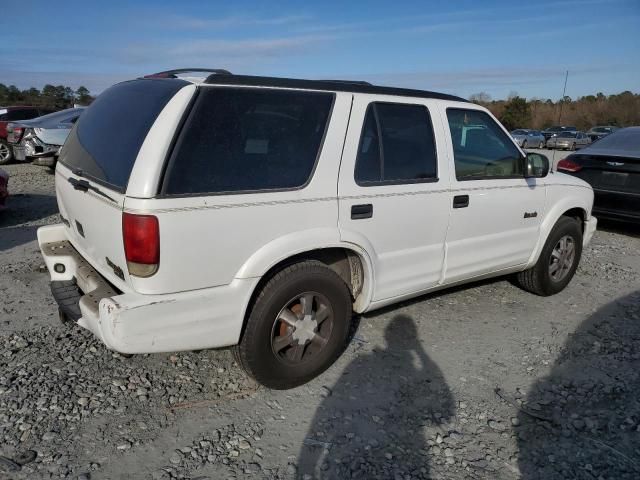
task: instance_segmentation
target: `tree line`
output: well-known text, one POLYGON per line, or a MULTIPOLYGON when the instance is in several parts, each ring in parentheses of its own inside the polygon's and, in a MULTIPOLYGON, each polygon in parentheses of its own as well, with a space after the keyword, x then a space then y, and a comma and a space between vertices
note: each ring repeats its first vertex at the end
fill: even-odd
POLYGON ((87 105, 91 103, 94 98, 86 87, 81 86, 74 90, 67 86, 60 85, 56 86, 48 84, 41 89, 33 88, 21 90, 14 85, 7 85, 0 83, 0 105, 4 106, 21 105, 39 106, 54 109, 63 109, 72 107, 74 104, 87 105))
POLYGON ((622 127, 636 125, 640 125, 640 94, 635 94, 629 91, 625 91, 621 93, 607 96, 602 93, 580 97, 574 100, 567 96, 556 102, 549 99, 532 98, 528 100, 513 92, 507 100, 492 100, 490 96, 484 92, 476 94, 470 96, 469 100, 487 107, 504 125, 507 129, 526 128, 541 130, 553 125, 575 126, 578 130, 585 131, 596 125, 612 125, 622 127))

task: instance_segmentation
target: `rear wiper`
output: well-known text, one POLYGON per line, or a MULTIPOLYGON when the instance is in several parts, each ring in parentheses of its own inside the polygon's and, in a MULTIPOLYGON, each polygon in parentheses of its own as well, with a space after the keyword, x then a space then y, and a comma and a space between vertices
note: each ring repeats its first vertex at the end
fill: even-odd
POLYGON ((67 181, 73 186, 75 190, 86 192, 90 190, 102 196, 115 203, 117 203, 113 198, 109 196, 98 188, 92 185, 86 180, 79 180, 70 176, 67 181))

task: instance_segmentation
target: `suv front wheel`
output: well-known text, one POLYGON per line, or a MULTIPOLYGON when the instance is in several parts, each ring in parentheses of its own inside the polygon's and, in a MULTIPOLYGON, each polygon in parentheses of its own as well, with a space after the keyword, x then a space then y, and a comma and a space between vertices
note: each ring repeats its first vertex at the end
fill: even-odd
POLYGON ((582 230, 579 220, 564 216, 559 219, 549 235, 538 260, 533 267, 517 274, 516 281, 523 289, 541 296, 550 296, 562 291, 568 284, 574 275, 580 260, 582 251, 582 230))
POLYGON ((258 382, 272 389, 289 389, 305 383, 327 369, 344 350, 349 332, 352 314, 352 302, 350 292, 346 284, 335 272, 319 261, 305 261, 288 266, 273 276, 260 291, 250 311, 241 341, 234 349, 234 354, 241 367, 258 382))

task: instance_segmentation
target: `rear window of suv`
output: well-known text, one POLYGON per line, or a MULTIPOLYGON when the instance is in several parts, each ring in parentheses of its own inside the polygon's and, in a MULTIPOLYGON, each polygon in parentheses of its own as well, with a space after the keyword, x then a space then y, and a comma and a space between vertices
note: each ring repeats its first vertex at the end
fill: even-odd
POLYGON ((328 122, 334 98, 334 93, 259 88, 203 87, 195 104, 181 132, 168 165, 162 190, 162 195, 196 195, 292 189, 303 187, 309 180, 313 171, 328 122))
POLYGON ((83 176, 121 192, 125 191, 137 155, 150 129, 158 115, 177 91, 189 83, 176 79, 140 79, 117 84, 104 91, 84 112, 72 130, 60 154, 60 162, 74 170, 81 170, 83 176))

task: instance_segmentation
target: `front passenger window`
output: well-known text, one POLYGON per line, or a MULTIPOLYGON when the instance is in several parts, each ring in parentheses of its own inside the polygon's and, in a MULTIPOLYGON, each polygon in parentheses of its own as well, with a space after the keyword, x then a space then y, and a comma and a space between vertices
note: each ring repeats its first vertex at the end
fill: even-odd
POLYGON ((524 177, 524 164, 521 152, 490 116, 483 111, 450 108, 446 111, 453 144, 456 175, 457 180, 468 180, 524 177))

